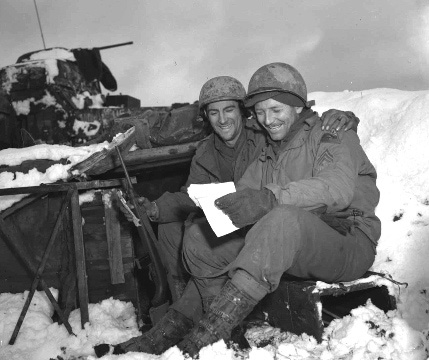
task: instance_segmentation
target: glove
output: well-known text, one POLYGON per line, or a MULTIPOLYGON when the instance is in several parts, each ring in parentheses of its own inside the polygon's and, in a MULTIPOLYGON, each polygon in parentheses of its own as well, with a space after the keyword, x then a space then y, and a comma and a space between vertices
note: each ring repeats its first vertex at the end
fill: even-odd
POLYGON ((328 130, 333 129, 337 131, 343 130, 347 131, 351 129, 357 132, 357 127, 360 121, 353 112, 349 111, 343 111, 334 109, 330 109, 322 114, 321 118, 322 122, 322 130, 328 130))
POLYGON ((215 200, 215 205, 225 213, 231 220, 234 225, 239 228, 255 223, 270 211, 277 205, 277 201, 273 193, 269 190, 265 188, 262 190, 257 190, 246 188, 244 190, 229 194, 215 200))
MULTIPOLYGON (((143 197, 139 197, 138 199, 137 197, 137 202, 140 207, 143 207, 146 212, 148 216, 152 221, 156 221, 158 219, 159 215, 159 210, 155 202, 150 202, 147 198, 143 197)), ((133 217, 131 213, 125 208, 123 204, 119 200, 119 207, 122 213, 124 214, 128 221, 133 222, 133 217)), ((134 209, 134 207, 128 200, 127 205, 128 205, 130 209, 134 209)))

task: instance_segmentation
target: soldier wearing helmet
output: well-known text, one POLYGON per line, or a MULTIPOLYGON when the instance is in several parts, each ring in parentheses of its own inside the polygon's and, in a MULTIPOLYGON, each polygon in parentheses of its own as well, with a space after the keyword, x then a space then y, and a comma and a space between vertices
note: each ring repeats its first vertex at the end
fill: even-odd
MULTIPOLYGON (((188 281, 181 262, 182 242, 184 231, 183 223, 189 215, 199 210, 187 194, 186 190, 190 184, 199 184, 232 181, 236 183, 240 180, 248 166, 258 158, 262 150, 266 145, 266 135, 254 118, 247 118, 250 114, 244 107, 246 92, 242 84, 234 78, 227 76, 220 76, 208 80, 202 87, 199 98, 200 113, 205 120, 209 121, 214 132, 200 144, 192 161, 188 180, 181 192, 164 194, 152 203, 143 197, 139 199, 152 221, 158 221, 158 238, 164 262, 171 276, 169 280, 175 301, 166 314, 152 329, 141 336, 116 346, 116 352, 140 351, 148 353, 160 354, 180 341, 201 318, 203 307, 206 311, 215 294, 211 293, 201 296, 194 280, 188 281)), ((216 244, 217 251, 222 252, 225 246, 232 247, 237 246, 235 252, 241 248, 245 230, 236 232, 218 239, 205 219, 200 217, 192 219, 192 226, 200 232, 204 243, 216 244)), ((330 110, 324 122, 349 129, 359 121, 354 115, 336 110, 330 110)))
POLYGON ((230 339, 232 329, 239 324, 266 295, 276 289, 284 272, 301 278, 331 282, 350 281, 360 278, 374 262, 376 244, 380 236, 380 222, 374 212, 379 199, 379 192, 376 186, 376 172, 359 143, 356 132, 347 132, 340 138, 336 132, 324 132, 318 115, 311 108, 304 80, 296 69, 285 63, 273 63, 261 67, 251 77, 245 104, 255 112, 258 122, 268 133, 268 144, 256 161, 251 164, 237 184, 237 192, 216 199, 216 205, 225 212, 240 230, 229 236, 229 241, 210 242, 203 236, 199 227, 193 225, 186 229, 183 245, 183 256, 202 297, 211 297, 211 302, 205 314, 178 346, 183 351, 193 356, 203 347, 222 339, 230 339))

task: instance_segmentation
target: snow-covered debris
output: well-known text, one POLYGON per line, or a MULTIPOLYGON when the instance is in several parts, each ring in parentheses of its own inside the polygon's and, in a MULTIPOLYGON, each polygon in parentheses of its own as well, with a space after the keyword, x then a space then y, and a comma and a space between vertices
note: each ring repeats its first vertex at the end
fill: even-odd
MULTIPOLYGON (((53 183, 60 180, 66 180, 70 175, 68 171, 72 166, 84 160, 94 153, 103 149, 108 146, 108 142, 81 147, 73 147, 62 145, 51 145, 43 144, 25 148, 17 149, 10 148, 0 151, 0 165, 15 166, 20 164, 25 161, 31 160, 42 159, 58 161, 62 159, 66 160, 67 164, 55 164, 49 167, 45 172, 41 172, 34 168, 28 171, 27 173, 6 171, 0 172, 0 189, 21 187, 36 186, 43 184, 53 183)), ((0 197, 0 211, 4 210, 23 198, 26 195, 8 195, 0 197)))
POLYGON ((281 332, 268 326, 257 327, 247 331, 246 337, 252 346, 251 354, 253 347, 263 347, 270 351, 275 351, 275 359, 318 359, 328 360, 337 359, 392 359, 403 360, 424 359, 426 355, 423 340, 423 334, 413 329, 402 319, 398 317, 397 311, 384 312, 373 305, 369 302, 365 305, 352 310, 350 315, 341 319, 333 320, 325 330, 322 342, 318 344, 315 339, 305 334, 299 336, 293 334, 281 332))
POLYGON ((57 161, 57 160, 66 159, 72 164, 82 161, 94 153, 108 146, 108 142, 97 144, 87 146, 77 147, 72 147, 64 145, 54 145, 42 144, 24 148, 13 148, 5 149, 0 151, 0 165, 13 166, 18 165, 27 160, 46 159, 57 161))

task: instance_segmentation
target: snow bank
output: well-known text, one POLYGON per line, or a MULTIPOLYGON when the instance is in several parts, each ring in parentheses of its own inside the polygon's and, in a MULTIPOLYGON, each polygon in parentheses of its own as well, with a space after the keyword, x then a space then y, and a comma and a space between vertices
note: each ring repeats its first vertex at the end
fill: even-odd
POLYGON ((315 110, 321 113, 330 108, 353 111, 361 120, 357 131, 362 145, 377 171, 378 175, 377 184, 381 192, 380 203, 375 212, 382 222, 382 233, 377 250, 378 252, 373 270, 390 273, 396 280, 409 283, 408 289, 396 289, 399 297, 398 307, 406 320, 415 328, 421 330, 427 328, 429 321, 429 264, 429 246, 427 242, 429 235, 429 156, 427 156, 426 142, 429 138, 429 91, 417 91, 413 92, 390 89, 374 89, 362 91, 329 93, 317 92, 309 94, 309 99, 316 100, 315 110))

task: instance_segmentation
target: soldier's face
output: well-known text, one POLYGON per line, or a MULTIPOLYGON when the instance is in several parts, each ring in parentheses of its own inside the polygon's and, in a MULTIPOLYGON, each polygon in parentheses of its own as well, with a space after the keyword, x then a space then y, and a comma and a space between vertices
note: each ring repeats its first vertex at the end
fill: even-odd
POLYGON ((293 107, 282 103, 272 99, 269 99, 262 101, 255 104, 255 112, 259 123, 265 128, 272 139, 278 141, 285 138, 291 126, 298 118, 303 108, 301 107, 293 107))
POLYGON ((239 104, 237 101, 229 100, 221 101, 208 104, 206 110, 208 118, 213 129, 228 146, 233 147, 235 144, 241 132, 243 124, 242 123, 242 117, 239 104))

